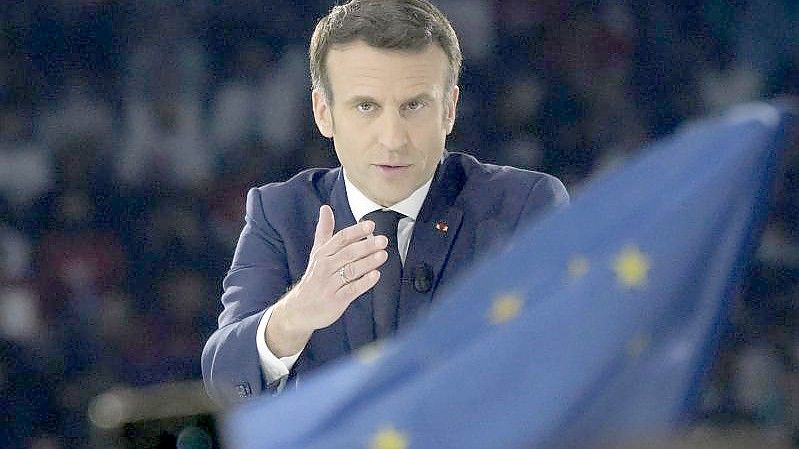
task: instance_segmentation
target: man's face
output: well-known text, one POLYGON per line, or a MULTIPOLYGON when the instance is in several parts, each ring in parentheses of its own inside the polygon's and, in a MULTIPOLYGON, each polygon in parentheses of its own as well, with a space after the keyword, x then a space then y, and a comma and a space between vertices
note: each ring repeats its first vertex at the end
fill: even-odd
POLYGON ((324 136, 333 138, 336 153, 351 182, 372 200, 384 206, 389 206, 404 199, 431 178, 443 153, 446 136, 452 131, 459 92, 457 86, 446 93, 448 62, 445 54, 439 46, 431 45, 421 52, 409 52, 377 49, 360 41, 331 49, 327 56, 327 65, 330 87, 334 101, 332 107, 326 101, 323 93, 317 89, 313 93, 314 118, 320 131, 324 136))

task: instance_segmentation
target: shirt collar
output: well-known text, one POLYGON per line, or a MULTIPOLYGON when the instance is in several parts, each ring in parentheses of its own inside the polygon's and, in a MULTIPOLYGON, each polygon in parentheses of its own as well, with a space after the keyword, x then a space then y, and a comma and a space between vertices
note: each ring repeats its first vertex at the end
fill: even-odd
POLYGON ((432 177, 424 184, 412 193, 410 196, 391 206, 384 208, 370 199, 351 182, 347 175, 346 171, 342 169, 343 171, 346 192, 351 211, 357 223, 367 214, 373 211, 383 209, 388 209, 398 212, 415 221, 420 211, 428 192, 432 182, 432 177))

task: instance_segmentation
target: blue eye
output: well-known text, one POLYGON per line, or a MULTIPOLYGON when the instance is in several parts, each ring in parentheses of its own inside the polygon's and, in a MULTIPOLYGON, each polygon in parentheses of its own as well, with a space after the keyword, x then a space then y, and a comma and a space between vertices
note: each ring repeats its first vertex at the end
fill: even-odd
POLYGON ((418 100, 414 100, 414 101, 409 102, 406 106, 407 109, 411 111, 415 111, 420 109, 424 107, 425 103, 422 101, 418 100))
POLYGON ((367 102, 361 102, 363 103, 359 103, 356 107, 358 111, 366 113, 369 112, 373 111, 375 109, 375 105, 373 103, 367 102))

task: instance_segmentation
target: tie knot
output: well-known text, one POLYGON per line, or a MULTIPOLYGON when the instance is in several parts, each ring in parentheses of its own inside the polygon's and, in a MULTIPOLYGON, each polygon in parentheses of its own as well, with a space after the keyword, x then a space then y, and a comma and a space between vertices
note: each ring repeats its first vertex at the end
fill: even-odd
POLYGON ((374 221, 375 225, 375 234, 382 235, 389 237, 396 236, 398 224, 401 219, 406 216, 396 211, 388 210, 376 210, 365 215, 362 219, 374 221))

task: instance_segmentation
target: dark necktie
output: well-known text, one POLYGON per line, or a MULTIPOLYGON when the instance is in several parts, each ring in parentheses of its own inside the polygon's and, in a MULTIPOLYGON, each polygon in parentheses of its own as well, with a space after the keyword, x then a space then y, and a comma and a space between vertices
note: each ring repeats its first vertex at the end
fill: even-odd
POLYGON ((387 237, 389 242, 387 247, 388 259, 379 269, 381 274, 380 279, 373 289, 373 301, 375 332, 377 339, 381 339, 393 334, 397 327, 397 315, 401 284, 402 266, 398 248, 397 235, 398 223, 404 215, 394 211, 386 210, 378 210, 365 215, 364 219, 373 221, 375 225, 374 235, 383 235, 387 237))

